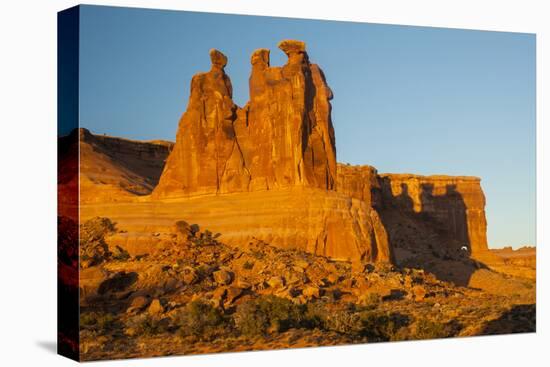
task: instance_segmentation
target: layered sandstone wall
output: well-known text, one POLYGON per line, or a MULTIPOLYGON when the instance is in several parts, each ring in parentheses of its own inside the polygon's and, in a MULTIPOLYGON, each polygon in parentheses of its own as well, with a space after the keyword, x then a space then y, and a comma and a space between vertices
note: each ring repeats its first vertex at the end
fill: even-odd
POLYGON ((251 241, 260 240, 277 247, 291 249, 300 249, 308 252, 358 264, 365 262, 391 262, 393 258, 384 226, 379 217, 377 212, 361 201, 333 192, 308 188, 297 188, 196 197, 114 204, 109 206, 81 205, 81 219, 86 220, 98 216, 106 216, 117 223, 117 228, 126 231, 113 240, 133 254, 147 253, 147 248, 154 245, 150 235, 151 231, 170 232, 176 221, 181 220, 199 224, 201 228, 221 233, 220 241, 233 246, 245 246, 251 241))
POLYGON ((376 168, 368 165, 355 166, 339 163, 337 167, 337 191, 347 196, 363 201, 368 205, 375 208, 381 206, 380 183, 376 168))

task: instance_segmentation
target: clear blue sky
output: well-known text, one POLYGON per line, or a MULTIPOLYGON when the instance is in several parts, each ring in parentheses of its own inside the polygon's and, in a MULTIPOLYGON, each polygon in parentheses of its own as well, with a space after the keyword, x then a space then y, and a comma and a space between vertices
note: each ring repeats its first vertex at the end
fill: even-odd
POLYGON ((81 13, 80 125, 96 133, 139 139, 161 139, 174 140, 179 118, 186 108, 191 77, 197 72, 209 70, 210 64, 208 52, 213 47, 221 50, 230 58, 226 70, 233 83, 235 102, 242 107, 248 99, 249 58, 254 48, 271 48, 271 65, 282 65, 287 57, 275 46, 282 39, 305 40, 311 61, 320 64, 335 95, 332 102, 338 162, 374 165, 381 172, 464 175, 480 176, 487 199, 488 236, 490 247, 535 245, 535 35, 526 34, 341 22, 104 7, 84 6, 81 13))

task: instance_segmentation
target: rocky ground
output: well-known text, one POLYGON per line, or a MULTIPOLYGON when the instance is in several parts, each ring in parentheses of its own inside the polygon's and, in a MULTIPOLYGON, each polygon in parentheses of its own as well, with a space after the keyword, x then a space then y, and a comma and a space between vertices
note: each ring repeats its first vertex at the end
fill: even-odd
POLYGON ((366 264, 361 268, 300 251, 279 249, 260 241, 251 241, 235 249, 223 244, 223 236, 181 221, 169 233, 151 233, 152 238, 160 239, 150 253, 131 257, 125 249, 109 244, 109 236, 117 232, 116 225, 106 218, 95 218, 81 225, 80 262, 80 347, 83 360, 90 360, 283 348, 480 335, 535 331, 535 279, 504 274, 506 267, 502 263, 498 272, 467 258, 457 260, 475 268, 469 286, 460 286, 438 279, 434 274, 422 269, 366 264))

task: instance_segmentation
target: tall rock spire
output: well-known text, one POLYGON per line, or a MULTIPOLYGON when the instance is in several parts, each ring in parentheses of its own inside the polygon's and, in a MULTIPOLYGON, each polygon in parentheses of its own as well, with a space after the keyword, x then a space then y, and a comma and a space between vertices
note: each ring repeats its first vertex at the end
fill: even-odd
POLYGON ((331 105, 332 93, 320 68, 310 63, 304 42, 293 40, 284 40, 277 45, 289 58, 283 67, 270 67, 269 49, 257 49, 251 56, 252 72, 249 80, 250 100, 241 110, 232 102, 232 89, 230 80, 224 70, 228 60, 220 51, 211 50, 212 69, 208 72, 195 75, 192 80, 189 105, 180 122, 174 149, 169 158, 159 184, 153 195, 159 197, 182 196, 277 189, 298 186, 335 190, 336 180, 336 155, 334 131, 331 119, 331 105))
POLYGON ((212 66, 209 72, 196 74, 192 79, 190 96, 188 106, 180 121, 174 148, 168 159, 158 185, 154 192, 154 196, 162 197, 177 196, 185 196, 239 191, 248 186, 249 175, 244 166, 243 159, 236 140, 233 125, 236 115, 237 108, 232 99, 232 89, 231 82, 224 69, 227 63, 227 57, 220 51, 212 49, 210 55, 212 66))

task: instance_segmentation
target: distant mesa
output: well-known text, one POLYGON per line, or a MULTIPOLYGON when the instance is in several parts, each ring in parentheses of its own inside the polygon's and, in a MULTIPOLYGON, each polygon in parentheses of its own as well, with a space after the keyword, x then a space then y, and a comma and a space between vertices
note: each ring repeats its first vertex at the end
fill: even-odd
POLYGON ((304 41, 284 40, 277 45, 289 58, 284 66, 270 66, 270 50, 262 48, 252 52, 249 85, 250 100, 241 108, 234 103, 231 80, 224 69, 229 61, 222 51, 210 50, 211 70, 193 75, 187 109, 179 121, 175 144, 142 143, 91 135, 81 139, 83 200, 93 205, 82 206, 82 217, 97 215, 101 211, 92 203, 109 200, 97 193, 108 187, 109 197, 117 197, 126 202, 112 208, 102 207, 106 216, 137 234, 145 228, 170 228, 176 220, 184 219, 221 233, 225 242, 238 245, 254 238, 283 248, 299 248, 309 252, 355 263, 374 262, 412 262, 430 257, 449 258, 464 256, 462 246, 474 257, 487 253, 485 201, 479 178, 468 177, 379 174, 374 167, 337 164, 335 135, 331 114, 332 92, 320 67, 310 61, 304 41), (139 198, 139 205, 132 204, 128 197, 139 198))

